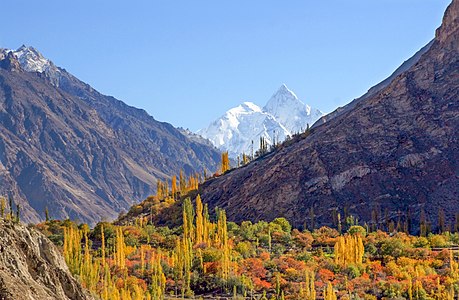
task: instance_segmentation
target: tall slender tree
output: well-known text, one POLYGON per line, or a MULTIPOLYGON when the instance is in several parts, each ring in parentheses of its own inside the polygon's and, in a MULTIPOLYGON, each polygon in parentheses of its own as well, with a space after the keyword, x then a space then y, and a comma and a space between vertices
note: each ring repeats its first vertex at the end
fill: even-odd
POLYGON ((196 243, 202 243, 204 240, 204 223, 203 206, 200 195, 198 194, 196 198, 196 243))
POLYGON ((221 164, 221 172, 222 174, 229 170, 230 169, 229 158, 228 151, 222 153, 221 164))
POLYGON ((6 201, 4 197, 0 196, 0 217, 3 218, 5 217, 5 215, 6 201))

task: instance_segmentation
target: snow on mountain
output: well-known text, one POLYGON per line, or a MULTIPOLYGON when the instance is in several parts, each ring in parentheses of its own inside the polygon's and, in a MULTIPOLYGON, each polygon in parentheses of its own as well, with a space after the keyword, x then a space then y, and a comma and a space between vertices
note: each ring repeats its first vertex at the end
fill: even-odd
POLYGON ((62 75, 61 73, 61 69, 55 66, 53 62, 45 58, 39 51, 32 47, 23 45, 16 50, 1 49, 6 53, 12 52, 17 58, 20 64, 23 69, 28 72, 37 72, 46 74, 47 76, 55 86, 59 86, 59 81, 62 75))
POLYGON ((318 110, 314 109, 300 101, 295 94, 291 91, 283 84, 275 94, 270 99, 263 109, 251 102, 245 102, 238 106, 229 110, 222 116, 213 122, 206 128, 199 130, 197 133, 208 139, 218 148, 224 151, 228 151, 231 157, 236 157, 242 153, 251 154, 259 148, 260 137, 264 137, 268 144, 272 144, 274 139, 277 141, 283 141, 288 136, 300 131, 304 131, 308 125, 311 125, 324 114, 318 110))
POLYGON ((188 138, 193 141, 207 146, 212 148, 216 148, 215 147, 211 141, 205 138, 198 134, 191 131, 190 129, 181 127, 177 127, 176 129, 181 133, 188 138))
POLYGON ((285 126, 291 134, 304 131, 308 125, 310 126, 321 117, 324 115, 320 110, 312 108, 298 99, 296 95, 283 84, 275 94, 270 99, 263 109, 263 111, 272 115, 276 118, 278 122, 285 126))
POLYGON ((290 132, 271 115, 262 111, 262 109, 255 104, 250 102, 245 102, 240 105, 227 111, 223 116, 213 122, 206 128, 198 131, 198 134, 208 139, 218 148, 229 152, 233 158, 242 153, 251 154, 252 150, 255 151, 259 148, 259 138, 264 136, 270 145, 274 136, 284 139, 290 132), (252 148, 252 141, 255 142, 252 148))
POLYGON ((44 58, 42 54, 32 47, 28 47, 23 44, 17 51, 11 50, 18 58, 18 60, 25 71, 31 72, 33 71, 42 73, 49 69, 53 66, 52 62, 45 58, 44 58))

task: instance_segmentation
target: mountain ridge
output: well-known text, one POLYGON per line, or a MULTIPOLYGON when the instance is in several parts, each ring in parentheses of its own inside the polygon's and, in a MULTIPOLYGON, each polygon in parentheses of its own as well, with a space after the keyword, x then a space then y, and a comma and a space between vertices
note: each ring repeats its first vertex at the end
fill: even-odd
POLYGON ((344 220, 349 215, 357 216, 363 222, 371 223, 398 222, 410 222, 410 230, 416 231, 420 222, 437 226, 439 210, 444 210, 447 224, 454 223, 454 211, 459 209, 459 154, 457 133, 459 129, 459 19, 459 0, 454 0, 446 11, 441 27, 437 31, 435 39, 412 63, 410 67, 398 74, 385 86, 319 126, 314 126, 307 137, 247 165, 204 183, 199 190, 202 199, 211 209, 215 207, 226 209, 229 220, 238 222, 244 220, 271 220, 277 217, 285 217, 297 226, 311 227, 325 225, 336 225, 336 215, 339 211, 344 220))
MULTIPOLYGON (((107 218, 111 219, 155 191, 157 178, 163 180, 184 170, 186 174, 201 172, 204 168, 214 170, 220 159, 220 152, 198 140, 191 140, 170 124, 157 121, 143 110, 129 106, 113 97, 103 95, 66 71, 49 63, 43 72, 27 71, 21 66, 21 62, 11 50, 3 50, 0 72, 0 162, 0 195, 12 196, 22 207, 25 221, 35 221, 44 219, 44 209, 48 207, 51 217, 79 219, 91 223, 107 218)), ((22 64, 31 62, 23 59, 22 64)), ((21 52, 26 52, 23 46, 21 52)))

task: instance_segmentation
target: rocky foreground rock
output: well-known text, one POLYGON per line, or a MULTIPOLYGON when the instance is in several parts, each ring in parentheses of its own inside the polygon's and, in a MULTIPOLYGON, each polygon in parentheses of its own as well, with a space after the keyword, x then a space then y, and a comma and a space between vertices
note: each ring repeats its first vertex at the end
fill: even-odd
POLYGON ((70 273, 64 260, 58 249, 41 233, 37 230, 7 221, 0 219, 0 299, 9 300, 24 300, 28 299, 39 300, 57 299, 68 300, 89 300, 94 298, 87 293, 70 273))

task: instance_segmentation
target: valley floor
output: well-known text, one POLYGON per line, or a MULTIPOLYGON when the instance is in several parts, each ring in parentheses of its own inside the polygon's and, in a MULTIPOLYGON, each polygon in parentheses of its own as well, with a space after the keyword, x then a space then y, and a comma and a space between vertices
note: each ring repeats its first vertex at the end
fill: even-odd
POLYGON ((169 299, 188 298, 201 299, 429 299, 456 299, 459 289, 459 273, 458 256, 459 232, 426 233, 424 237, 410 235, 394 228, 389 234, 384 226, 372 229, 356 224, 355 218, 349 218, 336 229, 325 227, 302 231, 292 228, 287 219, 281 218, 268 222, 252 223, 248 221, 237 224, 226 221, 226 213, 222 210, 217 211, 215 220, 210 219, 206 208, 198 198, 195 205, 188 198, 183 202, 182 226, 171 228, 153 226, 147 216, 135 218, 130 225, 118 226, 105 222, 98 223, 92 230, 86 225, 78 225, 68 221, 47 221, 36 226, 62 249, 69 268, 89 290, 103 299, 169 299))

